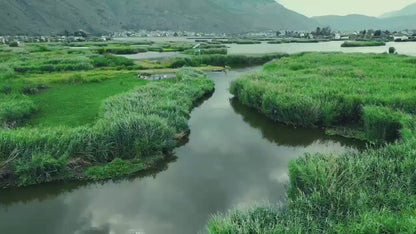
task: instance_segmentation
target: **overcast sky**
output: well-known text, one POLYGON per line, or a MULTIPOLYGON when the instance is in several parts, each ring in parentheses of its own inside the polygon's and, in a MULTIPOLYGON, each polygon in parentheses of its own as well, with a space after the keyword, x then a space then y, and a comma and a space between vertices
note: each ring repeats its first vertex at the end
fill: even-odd
POLYGON ((285 7, 298 12, 307 16, 335 15, 359 14, 363 14, 373 16, 379 16, 384 13, 392 11, 398 10, 412 3, 416 2, 415 0, 276 0, 279 2, 285 6, 285 7))

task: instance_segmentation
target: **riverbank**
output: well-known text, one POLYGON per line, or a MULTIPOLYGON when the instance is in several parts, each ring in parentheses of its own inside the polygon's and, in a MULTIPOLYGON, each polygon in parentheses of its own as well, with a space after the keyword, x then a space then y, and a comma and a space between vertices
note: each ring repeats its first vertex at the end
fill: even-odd
POLYGON ((202 72, 190 69, 183 69, 178 72, 178 78, 151 83, 128 92, 108 99, 104 102, 99 119, 92 126, 68 127, 22 128, 12 130, 2 129, 0 143, 1 175, 2 175, 1 187, 15 186, 23 186, 60 180, 97 180, 122 177, 148 169, 159 159, 168 154, 176 145, 176 141, 190 131, 187 123, 189 113, 196 102, 213 91, 214 87, 212 81, 208 80, 202 72))
POLYGON ((289 163, 290 186, 287 191, 287 205, 280 207, 268 205, 237 211, 233 211, 226 215, 219 215, 212 218, 208 225, 209 233, 341 233, 380 233, 415 232, 415 177, 416 165, 414 161, 416 144, 415 136, 413 90, 414 58, 394 55, 348 54, 324 54, 306 53, 288 58, 266 65, 263 72, 247 75, 233 83, 231 92, 245 104, 255 108, 270 118, 297 126, 317 126, 324 127, 339 126, 352 128, 361 132, 369 140, 381 142, 394 141, 378 149, 371 149, 361 152, 351 152, 336 156, 329 154, 310 154, 289 163))
POLYGON ((372 142, 385 141, 391 142, 399 139, 409 131, 409 122, 413 121, 414 108, 413 79, 414 68, 413 64, 414 58, 403 56, 386 55, 347 54, 333 53, 326 54, 312 53, 304 53, 287 58, 265 65, 263 72, 246 75, 232 84, 231 91, 242 103, 258 110, 274 120, 295 126, 310 127, 321 127, 339 132, 350 132, 349 136, 372 142))

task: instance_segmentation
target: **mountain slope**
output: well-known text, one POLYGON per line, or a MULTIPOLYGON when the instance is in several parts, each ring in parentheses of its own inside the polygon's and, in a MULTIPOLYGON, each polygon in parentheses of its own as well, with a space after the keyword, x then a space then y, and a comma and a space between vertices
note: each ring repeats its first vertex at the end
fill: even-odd
POLYGON ((385 18, 400 17, 407 16, 416 15, 416 2, 414 3, 409 5, 400 10, 387 13, 384 14, 379 17, 381 18, 385 18))
POLYGON ((347 31, 352 31, 370 28, 378 28, 380 24, 380 19, 363 15, 353 15, 341 16, 329 15, 331 16, 327 16, 313 17, 313 19, 317 21, 320 25, 325 26, 329 26, 333 29, 347 31))
POLYGON ((66 30, 71 31, 82 29, 92 33, 99 33, 123 30, 146 29, 159 29, 203 31, 210 32, 238 32, 257 31, 271 29, 275 30, 280 29, 306 30, 314 28, 317 24, 306 17, 288 10, 273 0, 116 0, 44 0, 40 1, 24 0, 0 0, 0 34, 47 34, 60 33, 66 30))
POLYGON ((380 18, 361 15, 348 15, 346 16, 325 16, 315 17, 311 18, 316 21, 322 26, 330 26, 332 29, 346 31, 354 31, 366 29, 372 29, 393 30, 416 29, 416 15, 386 18, 380 19, 380 18))

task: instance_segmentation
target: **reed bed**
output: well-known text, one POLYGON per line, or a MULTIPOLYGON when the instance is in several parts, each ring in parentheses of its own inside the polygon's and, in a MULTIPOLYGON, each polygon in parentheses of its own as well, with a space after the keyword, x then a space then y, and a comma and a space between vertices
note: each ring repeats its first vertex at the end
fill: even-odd
POLYGON ((341 155, 310 154, 289 163, 290 183, 287 190, 287 204, 283 206, 255 206, 250 209, 231 211, 227 214, 219 214, 212 217, 207 226, 208 233, 416 233, 416 162, 416 148, 414 108, 414 94, 415 69, 412 58, 394 55, 354 54, 328 54, 306 53, 268 64, 262 72, 247 75, 233 84, 231 90, 243 103, 257 109, 273 119, 294 125, 327 127, 336 126, 347 126, 364 132, 367 139, 381 142, 394 141, 394 142, 360 152, 348 152, 341 155))
POLYGON ((381 41, 346 41, 340 46, 343 47, 363 47, 380 46, 385 46, 386 44, 385 42, 381 41))
MULTIPOLYGON (((12 183, 23 185, 54 181, 59 179, 92 178, 85 175, 85 171, 89 166, 104 165, 116 159, 129 160, 143 159, 148 157, 168 154, 176 145, 175 140, 178 133, 185 133, 189 131, 187 121, 194 103, 214 90, 213 82, 206 78, 202 72, 190 69, 184 69, 179 72, 176 80, 157 82, 146 85, 124 94, 110 98, 104 102, 99 120, 92 126, 84 126, 72 128, 66 127, 42 128, 21 128, 13 130, 2 130, 0 136, 0 161, 5 161, 13 156, 16 160, 10 161, 6 166, 10 174, 10 179, 2 181, 2 186, 12 183), (52 175, 45 165, 55 165, 57 160, 66 160, 66 166, 61 168, 62 172, 52 175), (33 173, 19 173, 22 166, 32 164, 38 165, 31 169, 33 173), (40 160, 41 156, 45 156, 45 161, 40 160)), ((55 166, 53 171, 59 170, 55 166)), ((106 177, 100 174, 100 178, 106 177)))

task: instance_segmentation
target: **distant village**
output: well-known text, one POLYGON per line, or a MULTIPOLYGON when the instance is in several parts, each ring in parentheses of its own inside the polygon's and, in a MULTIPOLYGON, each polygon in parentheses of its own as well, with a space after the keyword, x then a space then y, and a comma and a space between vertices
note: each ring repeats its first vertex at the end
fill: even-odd
POLYGON ((39 36, 35 36, 19 35, 21 36, 0 35, 0 44, 10 44, 11 42, 26 43, 35 43, 58 42, 64 43, 83 42, 89 41, 96 42, 101 42, 110 41, 116 38, 150 38, 167 37, 172 38, 176 37, 199 38, 250 38, 254 39, 259 38, 291 38, 317 40, 376 40, 405 42, 406 41, 416 41, 416 30, 393 31, 373 30, 374 29, 360 31, 348 32, 333 31, 329 27, 319 28, 311 32, 301 31, 290 31, 286 30, 276 31, 270 31, 250 33, 233 34, 223 33, 203 33, 184 31, 163 31, 159 30, 153 31, 144 30, 134 31, 127 31, 110 33, 105 35, 96 35, 90 34, 82 30, 76 32, 70 33, 66 31, 60 35, 39 36))

